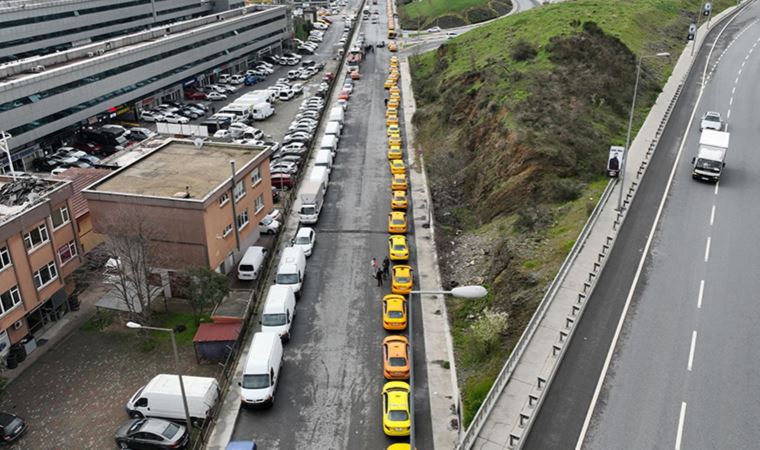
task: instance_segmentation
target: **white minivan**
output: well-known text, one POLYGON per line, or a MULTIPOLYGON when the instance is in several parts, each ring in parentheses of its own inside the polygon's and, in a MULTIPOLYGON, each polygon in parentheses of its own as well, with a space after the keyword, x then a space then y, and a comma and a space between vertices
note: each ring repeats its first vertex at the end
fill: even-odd
POLYGON ((277 285, 273 285, 269 289, 263 309, 261 321, 261 331, 277 333, 283 341, 289 340, 291 326, 296 314, 296 300, 293 291, 289 286, 277 285))
POLYGON ((258 246, 251 246, 246 251, 239 263, 238 268, 238 279, 247 281, 250 280, 256 280, 264 266, 267 254, 266 248, 258 246))
POLYGON ((325 135, 335 135, 337 139, 338 138, 339 138, 342 130, 342 126, 340 122, 336 121, 331 121, 327 123, 325 130, 325 135))
POLYGON ((315 157, 315 167, 326 167, 328 174, 329 174, 333 165, 333 158, 331 150, 318 150, 315 157))
POLYGON ((245 406, 270 406, 274 400, 274 395, 278 382, 282 363, 283 349, 281 339, 277 333, 267 332, 257 332, 253 336, 243 373, 242 381, 239 382, 241 398, 241 404, 245 406))
POLYGON ((319 150, 330 150, 334 157, 337 153, 338 141, 337 136, 333 135, 329 135, 325 134, 322 138, 320 145, 319 150))
POLYGON ((287 247, 282 252, 275 279, 275 284, 290 286, 297 297, 300 297, 301 289, 305 277, 306 263, 306 258, 303 250, 299 247, 287 247))

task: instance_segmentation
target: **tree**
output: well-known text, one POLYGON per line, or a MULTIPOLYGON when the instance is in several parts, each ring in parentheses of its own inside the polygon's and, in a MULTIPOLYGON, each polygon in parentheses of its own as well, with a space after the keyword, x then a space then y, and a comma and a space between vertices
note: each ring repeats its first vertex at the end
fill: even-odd
POLYGON ((186 290, 188 301, 192 309, 197 324, 207 307, 214 305, 223 299, 230 291, 229 280, 226 276, 206 267, 193 267, 186 269, 183 273, 187 281, 186 290))
POLYGON ((471 333, 476 342, 481 346, 480 350, 484 353, 490 353, 501 337, 507 331, 509 324, 509 313, 496 311, 490 308, 486 307, 479 318, 471 326, 471 333))

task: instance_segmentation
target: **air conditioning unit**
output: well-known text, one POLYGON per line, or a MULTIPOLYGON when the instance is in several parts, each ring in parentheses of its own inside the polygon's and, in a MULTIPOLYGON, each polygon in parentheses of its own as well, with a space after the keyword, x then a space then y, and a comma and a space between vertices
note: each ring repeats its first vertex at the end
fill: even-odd
POLYGON ((105 49, 101 48, 100 47, 97 51, 98 55, 103 55, 105 53, 105 49))
POLYGON ((21 328, 22 328, 23 324, 24 323, 20 320, 11 325, 13 330, 17 330, 21 328))
POLYGON ((32 72, 38 73, 46 71, 45 70, 45 66, 43 65, 37 65, 32 68, 32 72))
POLYGON ((87 52, 87 57, 90 58, 94 57, 95 55, 95 53, 91 51, 87 52))

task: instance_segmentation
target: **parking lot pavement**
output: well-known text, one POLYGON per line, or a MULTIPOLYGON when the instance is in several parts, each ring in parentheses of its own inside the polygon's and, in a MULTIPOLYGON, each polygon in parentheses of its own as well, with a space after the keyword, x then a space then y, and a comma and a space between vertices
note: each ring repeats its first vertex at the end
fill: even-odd
MULTIPOLYGON (((379 288, 369 274, 371 257, 383 258, 387 253, 387 215, 390 210, 390 177, 386 155, 383 82, 387 73, 389 54, 384 48, 368 54, 361 68, 363 78, 357 82, 346 112, 346 122, 317 229, 317 245, 307 264, 307 273, 290 342, 286 345, 283 367, 274 406, 267 410, 240 410, 233 434, 234 439, 255 439, 261 447, 271 449, 384 449, 391 443, 404 440, 387 438, 382 431, 382 409, 381 390, 383 385, 381 341, 388 333, 382 329, 381 297, 391 292, 387 284, 379 288)), ((415 392, 417 448, 432 449, 432 435, 425 370, 419 370, 415 392)), ((421 315, 416 313, 413 317, 415 338, 414 358, 416 368, 425 366, 424 343, 421 315)), ((379 24, 362 23, 368 42, 384 40, 386 28, 384 13, 379 24)), ((411 257, 409 264, 416 266, 416 250, 411 239, 411 257)), ((294 232, 296 219, 289 219, 288 237, 294 232)), ((378 10, 385 11, 384 2, 379 2, 378 10)))
MULTIPOLYGON (((159 373, 173 373, 174 363, 170 343, 163 341, 149 353, 140 350, 140 341, 135 332, 124 329, 121 323, 115 323, 105 331, 76 330, 48 351, 3 390, 0 402, 0 410, 14 413, 25 419, 29 427, 27 432, 18 442, 6 448, 14 450, 108 449, 116 448, 112 437, 119 425, 129 419, 123 407, 137 389, 159 373)), ((217 370, 217 365, 196 365, 192 346, 179 347, 183 374, 213 376, 217 370)))

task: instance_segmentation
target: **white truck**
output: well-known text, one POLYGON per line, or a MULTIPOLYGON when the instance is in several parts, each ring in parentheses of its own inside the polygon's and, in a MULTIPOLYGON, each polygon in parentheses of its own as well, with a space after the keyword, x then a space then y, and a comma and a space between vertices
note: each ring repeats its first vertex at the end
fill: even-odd
POLYGON ((697 155, 692 158, 692 178, 717 182, 720 178, 722 171, 725 166, 725 159, 727 151, 729 147, 730 134, 725 131, 719 131, 705 128, 701 133, 697 155))
POLYGON ((316 224, 323 205, 324 195, 325 191, 321 182, 310 180, 305 181, 303 186, 299 194, 300 207, 298 211, 299 221, 302 224, 316 224))

